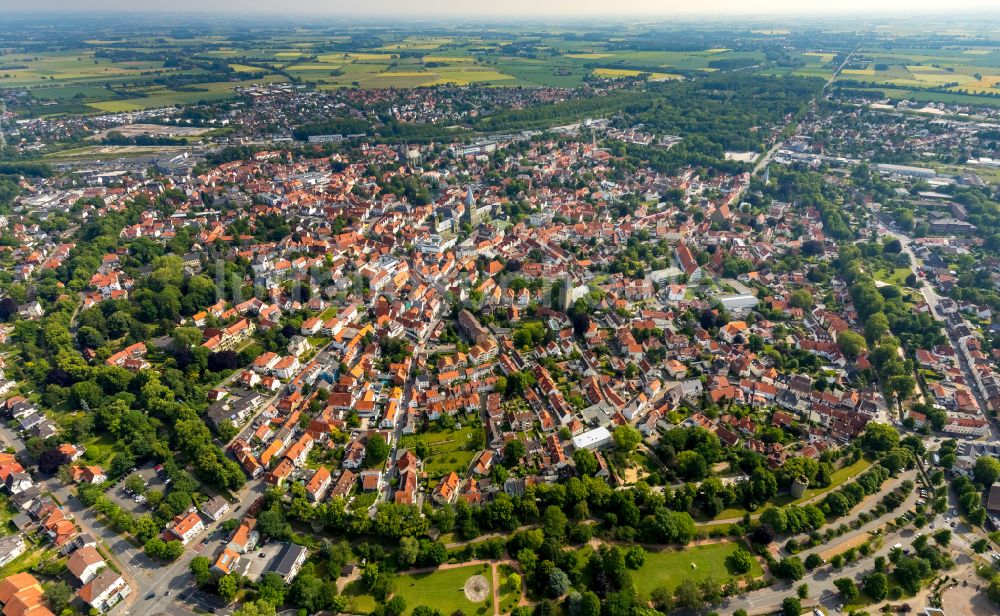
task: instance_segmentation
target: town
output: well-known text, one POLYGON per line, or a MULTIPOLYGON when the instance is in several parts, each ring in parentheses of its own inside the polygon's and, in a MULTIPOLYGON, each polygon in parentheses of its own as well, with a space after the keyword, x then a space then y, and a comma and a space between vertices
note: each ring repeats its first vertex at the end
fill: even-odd
MULTIPOLYGON (((279 612, 405 615, 862 614, 896 611, 936 616, 1000 612, 1000 230, 1000 140, 994 103, 895 100, 854 84, 865 55, 853 44, 829 54, 830 77, 743 71, 743 65, 669 78, 607 68, 579 88, 457 85, 334 88, 260 78, 233 82, 228 98, 110 113, 38 113, 2 81, 5 154, 0 160, 0 493, 0 603, 4 616, 219 614, 271 616, 279 612)), ((410 33, 405 40, 435 44, 430 34, 410 33)))

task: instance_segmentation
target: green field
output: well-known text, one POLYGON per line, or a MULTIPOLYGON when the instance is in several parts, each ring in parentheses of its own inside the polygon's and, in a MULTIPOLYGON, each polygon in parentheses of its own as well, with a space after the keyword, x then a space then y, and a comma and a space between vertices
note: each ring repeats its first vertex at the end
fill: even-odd
POLYGON ((473 432, 472 426, 465 425, 460 429, 451 430, 436 428, 432 425, 432 429, 418 434, 402 436, 400 446, 414 451, 417 442, 422 441, 429 446, 430 454, 423 461, 425 470, 430 480, 438 479, 452 471, 462 474, 467 470, 473 459, 476 452, 469 450, 467 444, 473 432))
POLYGON ((857 476, 869 468, 872 463, 864 459, 859 460, 859 461, 834 471, 831 475, 831 482, 829 486, 818 488, 810 488, 806 490, 801 498, 793 501, 793 504, 798 504, 835 489, 840 486, 853 477, 857 476))
POLYGON ((378 606, 376 600, 365 590, 363 581, 359 579, 351 582, 345 587, 342 593, 348 600, 345 612, 352 614, 368 614, 376 610, 378 606))
POLYGON ((423 605, 435 608, 448 615, 460 610, 468 615, 479 614, 491 600, 491 596, 483 603, 474 603, 466 599, 463 588, 465 583, 472 575, 484 575, 492 591, 491 571, 489 566, 471 566, 410 575, 399 575, 395 581, 395 595, 403 597, 406 601, 408 614, 417 606, 423 605))
POLYGON ((890 284, 899 287, 906 287, 906 279, 913 271, 907 267, 898 267, 891 271, 884 269, 879 269, 872 273, 876 280, 890 284))
MULTIPOLYGON (((727 569, 726 558, 735 552, 740 545, 736 542, 721 543, 689 547, 679 550, 668 550, 647 553, 646 561, 643 566, 632 575, 637 589, 641 594, 648 596, 652 591, 661 586, 674 590, 685 578, 698 582, 711 577, 720 582, 724 582, 735 575, 727 569)), ((757 562, 747 575, 754 577, 764 574, 757 562)))

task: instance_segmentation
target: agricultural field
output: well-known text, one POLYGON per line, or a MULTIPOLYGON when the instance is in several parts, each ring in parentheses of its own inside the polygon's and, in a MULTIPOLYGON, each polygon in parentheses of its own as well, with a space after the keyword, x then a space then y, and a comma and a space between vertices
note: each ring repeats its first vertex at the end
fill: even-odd
POLYGON ((740 52, 724 49, 709 49, 702 51, 640 51, 622 50, 567 54, 565 57, 579 63, 596 68, 617 69, 630 69, 643 71, 663 69, 682 71, 709 72, 753 65, 763 60, 763 55, 756 52, 740 52))
POLYGON ((452 614, 460 610, 466 614, 478 614, 481 607, 487 605, 492 595, 490 594, 486 602, 473 602, 467 599, 464 587, 469 578, 475 575, 483 575, 492 589, 490 568, 486 565, 451 568, 424 573, 400 575, 394 580, 395 595, 403 597, 407 605, 406 615, 415 607, 420 605, 431 606, 446 614, 452 614))
POLYGON ((860 49, 838 77, 839 81, 863 82, 864 86, 883 91, 886 96, 931 102, 983 104, 990 101, 981 95, 1000 96, 1000 48, 986 47, 970 48, 954 46, 938 48, 893 48, 871 47, 860 49))
MULTIPOLYGON (((763 53, 714 48, 700 51, 644 51, 610 49, 602 42, 562 39, 559 34, 532 40, 533 54, 514 54, 509 50, 519 37, 514 33, 483 36, 390 35, 381 36, 382 44, 331 51, 352 37, 302 33, 298 35, 277 35, 267 39, 241 40, 220 35, 193 36, 189 38, 139 36, 132 38, 113 35, 90 39, 78 50, 0 56, 0 89, 28 89, 35 99, 59 102, 35 112, 42 114, 129 111, 223 99, 231 95, 233 84, 223 79, 213 79, 216 69, 220 78, 229 75, 234 79, 264 73, 266 81, 293 79, 322 89, 345 88, 404 88, 443 85, 470 86, 579 87, 589 75, 604 78, 632 77, 649 72, 651 80, 673 79, 685 75, 748 67, 763 61, 763 53), (155 58, 171 54, 196 63, 183 67, 155 58), (106 49, 122 56, 117 61, 100 56, 106 49), (187 81, 204 79, 206 83, 178 84, 177 77, 187 81)), ((818 71, 826 55, 814 57, 818 71)))
MULTIPOLYGON (((672 590, 687 578, 699 582, 711 577, 722 583, 734 576, 734 572, 728 570, 726 559, 741 546, 736 542, 719 543, 688 547, 682 550, 667 550, 647 553, 645 564, 632 575, 638 591, 646 596, 659 587, 664 586, 672 590)), ((762 575, 764 571, 756 561, 747 576, 756 577, 762 575)))
POLYGON ((50 86, 55 84, 64 85, 99 84, 120 81, 145 75, 158 75, 181 74, 182 71, 164 68, 164 63, 151 61, 113 62, 106 58, 97 58, 93 50, 81 50, 77 52, 53 52, 40 55, 14 54, 0 55, 0 88, 32 88, 50 86))
POLYGON ((209 101, 221 100, 235 96, 235 87, 247 87, 256 83, 266 83, 287 81, 280 75, 269 75, 263 79, 257 80, 212 82, 194 84, 183 89, 160 87, 152 87, 148 89, 136 90, 135 93, 144 95, 137 98, 120 99, 87 104, 94 109, 107 112, 119 112, 195 103, 202 100, 209 101))

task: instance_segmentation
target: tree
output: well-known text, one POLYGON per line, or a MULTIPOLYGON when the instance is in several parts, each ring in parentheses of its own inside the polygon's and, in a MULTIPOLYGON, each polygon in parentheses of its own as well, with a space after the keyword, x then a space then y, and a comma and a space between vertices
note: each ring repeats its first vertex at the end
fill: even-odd
POLYGON ((548 581, 548 590, 549 596, 555 598, 560 597, 568 591, 571 585, 569 578, 565 572, 556 567, 549 572, 548 581))
POLYGON ((798 597, 786 597, 782 603, 782 612, 783 616, 800 616, 802 611, 801 602, 798 597))
POLYGON ((597 472, 599 465, 596 457, 594 453, 588 449, 580 448, 574 451, 572 456, 576 467, 577 473, 582 476, 592 476, 597 472))
POLYGON ((823 564, 823 559, 818 554, 814 552, 809 554, 806 558, 804 564, 807 569, 811 570, 823 564))
POLYGON ((852 603, 860 596, 860 592, 854 580, 845 577, 834 580, 834 584, 840 593, 845 603, 852 603))
POLYGON ((898 433, 892 425, 869 422, 866 426, 862 439, 862 443, 865 448, 873 451, 882 452, 898 447, 900 439, 898 433))
POLYGON ((286 589, 284 580, 280 575, 274 572, 268 572, 263 577, 259 583, 257 589, 257 600, 266 601, 272 605, 277 606, 283 605, 285 601, 285 593, 286 589))
POLYGON ((390 447, 383 436, 379 434, 374 434, 368 438, 365 448, 365 464, 370 468, 378 467, 384 464, 390 452, 390 447))
POLYGON ((678 474, 682 477, 689 480, 695 481, 703 479, 707 476, 709 471, 708 464, 704 457, 698 451, 690 450, 679 452, 675 459, 675 464, 678 474))
POLYGON ((198 556, 193 558, 189 565, 189 569, 196 583, 199 587, 203 587, 212 582, 214 578, 210 570, 211 562, 209 558, 202 556, 198 556))
POLYGON ((401 568, 404 569, 411 567, 415 564, 419 553, 419 543, 417 539, 408 536, 400 537, 399 546, 399 550, 397 553, 397 560, 401 568))
POLYGON ((523 442, 516 440, 512 440, 505 445, 503 450, 504 464, 508 467, 515 467, 519 465, 526 452, 523 442))
POLYGON ((732 573, 737 574, 744 574, 750 571, 754 564, 755 560, 752 554, 748 551, 742 548, 738 548, 734 553, 727 557, 726 562, 727 566, 732 573))
POLYGON ((138 473, 134 473, 127 478, 124 483, 124 487, 134 493, 139 494, 143 492, 146 486, 144 481, 138 473))
POLYGON ((543 528, 543 532, 546 538, 562 543, 565 539, 568 523, 568 519, 564 512, 559 507, 553 506, 548 506, 544 513, 543 528))
POLYGON ((857 333, 849 330, 842 330, 837 337, 837 341, 841 351, 846 357, 852 360, 856 359, 867 347, 864 337, 857 333))
POLYGON ((874 572, 864 576, 862 582, 865 593, 869 595, 874 601, 880 601, 884 599, 888 596, 889 586, 888 578, 884 573, 878 572, 874 572))
POLYGON ((237 610, 232 613, 232 616, 275 616, 275 605, 263 600, 251 601, 242 604, 237 610))
POLYGON ((68 607, 74 593, 65 582, 59 581, 54 581, 44 585, 44 589, 45 595, 49 602, 52 613, 59 614, 68 607))
POLYGON ((571 599, 569 602, 569 616, 600 616, 601 610, 600 598, 593 592, 589 590, 576 595, 571 595, 571 599))
POLYGON ((1000 460, 994 457, 985 455, 977 458, 974 466, 973 473, 975 481, 984 486, 989 487, 1000 478, 1000 460))
POLYGON ((806 289, 799 289, 792 292, 789 296, 789 303, 792 307, 804 309, 812 309, 814 302, 812 294, 806 289))
POLYGON ((798 557, 792 556, 781 559, 774 568, 774 572, 777 577, 798 581, 805 575, 805 568, 801 560, 798 557))
POLYGON ((384 612, 385 616, 400 616, 405 612, 407 605, 405 599, 397 594, 385 604, 384 612))
POLYGON ((217 594, 228 603, 234 600, 240 588, 240 577, 235 574, 227 574, 218 579, 217 584, 217 594))
POLYGON ((948 546, 950 542, 952 537, 952 533, 950 529, 946 528, 942 528, 934 532, 932 536, 935 542, 944 547, 948 546))
POLYGON ((995 576, 987 588, 987 596, 995 603, 1000 604, 1000 576, 995 576))
POLYGON ((635 450, 642 439, 641 433, 635 428, 626 424, 617 427, 614 431, 612 436, 616 447, 622 451, 629 453, 635 450))
POLYGON ((704 605, 704 602, 701 591, 697 584, 689 578, 685 578, 677 587, 674 592, 674 600, 676 607, 683 609, 698 610, 704 605))
POLYGON ((909 593, 914 594, 919 591, 922 580, 929 576, 931 572, 930 564, 925 559, 900 556, 897 561, 893 572, 897 580, 904 589, 909 593))
POLYGON ((309 572, 300 572, 293 582, 289 591, 289 598, 293 605, 311 612, 315 612, 324 608, 323 585, 323 581, 313 573, 309 572))

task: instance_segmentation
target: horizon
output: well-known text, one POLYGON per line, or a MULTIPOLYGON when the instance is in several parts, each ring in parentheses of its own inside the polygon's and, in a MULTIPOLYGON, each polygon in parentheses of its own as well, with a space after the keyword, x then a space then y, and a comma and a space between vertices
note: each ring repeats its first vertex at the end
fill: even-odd
POLYGON ((804 7, 794 0, 758 0, 750 2, 735 0, 706 0, 693 9, 689 3, 628 0, 615 4, 612 10, 607 3, 594 0, 548 0, 541 9, 535 1, 513 0, 494 10, 491 6, 469 10, 471 5, 463 0, 437 0, 430 5, 418 5, 400 0, 379 0, 358 11, 356 3, 327 2, 320 0, 301 0, 281 10, 276 9, 274 3, 261 0, 177 0, 168 7, 143 0, 92 0, 84 7, 72 0, 40 0, 36 2, 16 2, 6 8, 7 14, 47 16, 58 14, 68 17, 80 15, 175 15, 240 14, 250 17, 268 17, 281 16, 289 18, 314 16, 359 18, 420 16, 428 20, 481 18, 520 21, 557 18, 572 21, 618 16, 622 20, 678 17, 691 18, 733 18, 749 16, 784 17, 891 17, 903 20, 915 17, 948 15, 956 17, 1000 15, 996 4, 988 0, 961 0, 947 5, 931 0, 882 0, 874 3, 863 0, 844 0, 834 6, 821 4, 804 7))

